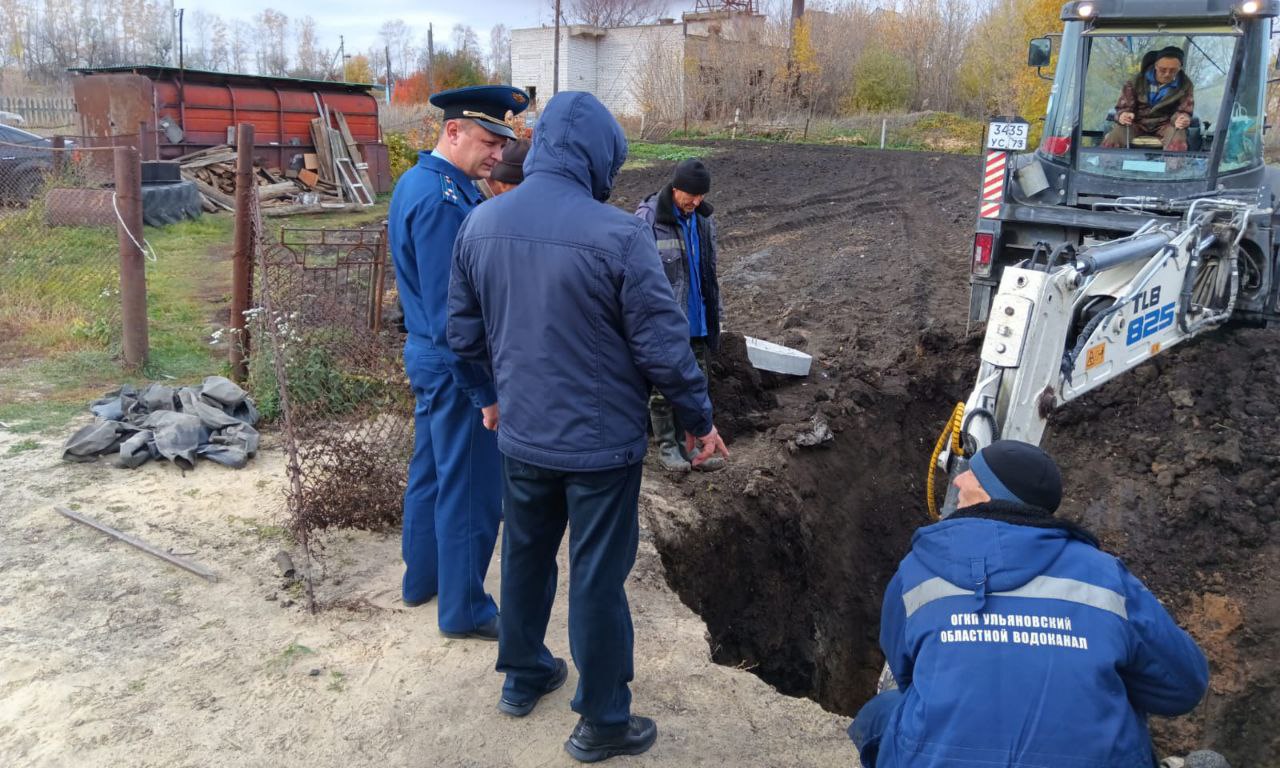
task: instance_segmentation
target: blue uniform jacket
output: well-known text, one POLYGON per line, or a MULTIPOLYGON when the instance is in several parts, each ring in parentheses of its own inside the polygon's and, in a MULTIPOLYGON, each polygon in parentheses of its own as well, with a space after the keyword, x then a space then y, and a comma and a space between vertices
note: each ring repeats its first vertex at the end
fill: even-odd
POLYGON ((1204 655, 1149 591, 1117 559, 1059 529, 1047 529, 965 517, 943 521, 916 531, 911 550, 889 585, 884 599, 880 643, 905 698, 881 741, 876 767, 1006 766, 1012 768, 1134 768, 1153 764, 1146 714, 1174 716, 1192 710, 1207 691, 1208 669, 1204 655))
POLYGON ((598 100, 586 93, 560 93, 549 103, 538 125, 524 166, 525 180, 518 188, 484 203, 469 217, 458 237, 450 296, 449 342, 462 358, 479 362, 491 358, 500 411, 498 443, 503 454, 534 465, 571 472, 619 468, 642 461, 646 448, 647 398, 651 382, 674 404, 682 424, 700 436, 710 431, 712 421, 706 383, 690 348, 688 326, 662 269, 651 228, 642 220, 604 203, 626 155, 626 140, 615 120, 598 100))
POLYGON ((444 360, 454 382, 476 407, 485 407, 496 402, 495 390, 485 360, 461 361, 446 342, 447 294, 454 240, 467 214, 481 202, 481 194, 461 171, 445 160, 424 151, 419 153, 419 163, 402 174, 394 189, 388 215, 388 232, 396 273, 397 286, 411 343, 435 348, 444 360))

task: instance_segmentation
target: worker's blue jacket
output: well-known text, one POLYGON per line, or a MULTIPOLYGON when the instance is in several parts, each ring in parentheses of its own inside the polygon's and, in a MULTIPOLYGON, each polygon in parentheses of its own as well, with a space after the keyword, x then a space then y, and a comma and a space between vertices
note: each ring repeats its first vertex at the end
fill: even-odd
POLYGON ((1042 528, 965 516, 946 520, 916 531, 910 552, 891 581, 884 597, 880 643, 904 696, 881 741, 875 767, 1144 768, 1152 765, 1152 747, 1145 714, 1180 715, 1193 709, 1207 691, 1208 669, 1205 656, 1146 587, 1115 558, 1061 528, 1042 528))
POLYGON ((470 180, 454 165, 428 151, 421 151, 417 164, 406 171, 396 184, 388 214, 388 233, 396 274, 396 281, 410 343, 417 348, 434 350, 456 385, 476 408, 487 407, 496 401, 496 393, 484 360, 462 361, 450 348, 446 340, 447 292, 455 239, 464 219, 481 201, 482 197, 470 180))
POLYGON ((536 466, 568 471, 596 471, 623 467, 642 462, 646 448, 647 400, 651 384, 670 399, 683 425, 697 436, 707 434, 713 425, 707 386, 689 344, 689 326, 676 301, 661 264, 651 228, 644 221, 604 203, 626 155, 626 136, 605 107, 588 92, 562 92, 551 100, 541 116, 524 166, 525 180, 519 187, 482 204, 469 216, 458 234, 449 297, 448 341, 463 361, 491 362, 499 405, 498 447, 505 455, 536 466))

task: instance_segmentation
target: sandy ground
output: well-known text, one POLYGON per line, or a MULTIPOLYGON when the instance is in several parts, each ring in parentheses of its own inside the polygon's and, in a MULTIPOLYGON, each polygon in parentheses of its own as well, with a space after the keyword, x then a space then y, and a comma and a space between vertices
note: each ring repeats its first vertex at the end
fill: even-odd
MULTIPOLYGON (((283 455, 270 443, 248 468, 234 472, 205 462, 185 475, 171 465, 151 464, 134 471, 59 461, 62 433, 38 436, 39 448, 10 452, 26 437, 0 431, 0 766, 566 766, 575 764, 561 748, 577 717, 568 707, 576 674, 523 721, 496 712, 501 679, 494 671, 495 644, 444 639, 436 630, 434 605, 407 610, 398 602, 399 544, 396 535, 341 533, 327 544, 321 601, 330 607, 314 617, 302 608, 298 587, 281 578, 272 557, 290 546, 279 525, 285 478, 283 455), (214 569, 221 581, 209 583, 57 515, 54 505, 65 505, 214 569)), ((712 665, 703 623, 669 591, 646 529, 629 588, 636 629, 635 711, 658 719, 660 739, 647 756, 614 759, 610 764, 660 766, 731 765, 756 766, 849 765, 855 755, 842 730, 848 721, 807 700, 781 696, 749 672, 712 665)), ((672 513, 687 502, 646 480, 643 517, 672 513)), ((548 638, 554 652, 567 655, 564 551, 561 589, 548 638)), ((497 592, 497 561, 489 585, 497 592)))

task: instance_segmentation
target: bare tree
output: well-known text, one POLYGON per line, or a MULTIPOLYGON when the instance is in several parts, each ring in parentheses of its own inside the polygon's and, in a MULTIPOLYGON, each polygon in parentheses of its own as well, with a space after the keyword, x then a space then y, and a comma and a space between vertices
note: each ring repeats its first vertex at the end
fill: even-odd
POLYGON ((453 50, 460 56, 478 64, 482 64, 482 57, 478 37, 474 29, 469 25, 455 24, 452 30, 453 50))
MULTIPOLYGON (((583 24, 605 28, 632 26, 653 22, 667 12, 671 0, 561 0, 561 11, 564 21, 571 24, 583 24)), ((550 0, 549 4, 554 15, 554 0, 550 0)))
POLYGON ((673 122, 681 119, 683 112, 684 86, 685 73, 682 59, 683 35, 669 35, 664 27, 658 27, 648 32, 633 50, 640 63, 630 84, 630 93, 642 115, 650 126, 673 122))
POLYGON ((196 68, 209 68, 213 15, 201 10, 196 10, 187 15, 184 33, 184 64, 196 68))
POLYGON ((295 36, 297 48, 295 73, 302 77, 321 78, 328 67, 328 61, 321 58, 317 43, 316 22, 311 16, 306 16, 301 19, 295 20, 295 36))
MULTIPOLYGON (((394 19, 385 22, 381 25, 378 35, 384 46, 389 47, 393 70, 396 77, 403 78, 411 74, 415 60, 413 53, 412 38, 412 32, 406 23, 400 19, 394 19)), ((382 60, 380 55, 377 60, 382 60)))
POLYGON ((509 83, 511 79, 511 42, 509 29, 503 24, 496 24, 491 28, 490 35, 489 68, 491 78, 494 82, 503 83, 509 83))
POLYGON ((230 67, 230 40, 228 28, 224 21, 218 16, 214 14, 212 24, 209 58, 208 66, 215 71, 225 70, 230 67))
POLYGON ((254 29, 250 24, 242 20, 237 19, 232 22, 229 49, 229 65, 232 71, 236 72, 245 73, 249 72, 250 55, 253 49, 254 29))
POLYGON ((257 35, 257 61, 260 74, 283 76, 288 74, 289 57, 286 42, 288 27, 288 17, 283 13, 274 9, 266 8, 254 18, 258 26, 257 35))

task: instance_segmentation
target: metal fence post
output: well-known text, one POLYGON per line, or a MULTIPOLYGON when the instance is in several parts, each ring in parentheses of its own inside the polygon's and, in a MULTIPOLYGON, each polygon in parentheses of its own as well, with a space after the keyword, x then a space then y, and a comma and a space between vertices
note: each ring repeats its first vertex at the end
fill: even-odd
POLYGON ((251 347, 244 312, 249 309, 254 239, 252 212, 253 197, 257 194, 253 168, 254 126, 248 123, 238 125, 235 207, 234 251, 232 269, 232 292, 230 312, 230 327, 233 331, 229 353, 229 362, 233 379, 242 383, 247 377, 247 358, 251 347))
POLYGON ((118 218, 117 224, 120 261, 120 285, 123 333, 123 356, 126 367, 139 368, 145 363, 148 355, 147 298, 144 254, 141 245, 144 237, 139 148, 130 146, 117 146, 114 150, 115 205, 118 218))

